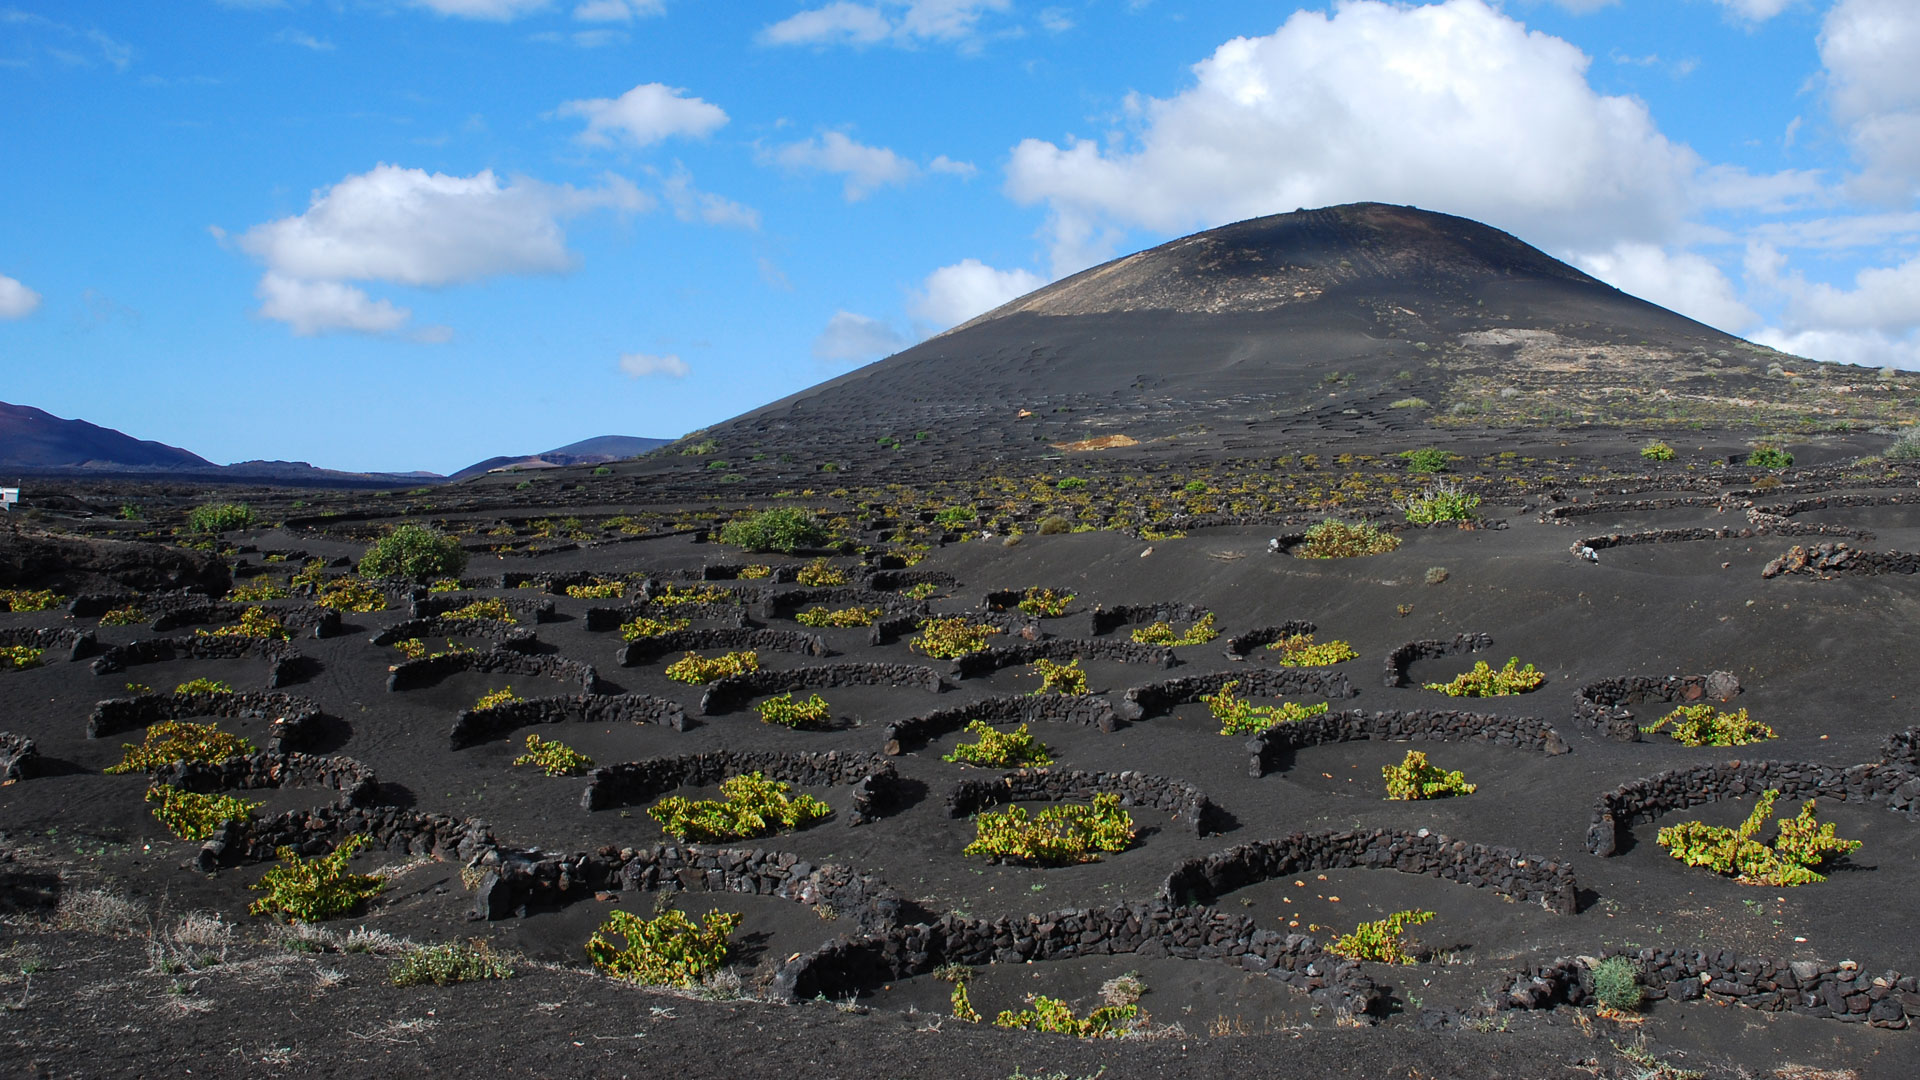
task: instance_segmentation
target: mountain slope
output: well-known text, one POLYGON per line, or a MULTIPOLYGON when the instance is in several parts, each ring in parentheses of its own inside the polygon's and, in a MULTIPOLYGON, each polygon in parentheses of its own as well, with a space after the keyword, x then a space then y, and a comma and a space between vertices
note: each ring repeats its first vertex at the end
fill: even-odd
POLYGON ((83 421, 60 418, 37 408, 0 402, 0 470, 11 469, 34 470, 120 466, 142 469, 212 469, 214 464, 188 451, 154 441, 135 439, 121 432, 83 421))
POLYGON ((641 437, 608 435, 590 438, 532 455, 492 457, 466 467, 452 474, 448 479, 457 480, 508 468, 537 469, 586 464, 601 464, 633 458, 666 444, 672 440, 641 437))

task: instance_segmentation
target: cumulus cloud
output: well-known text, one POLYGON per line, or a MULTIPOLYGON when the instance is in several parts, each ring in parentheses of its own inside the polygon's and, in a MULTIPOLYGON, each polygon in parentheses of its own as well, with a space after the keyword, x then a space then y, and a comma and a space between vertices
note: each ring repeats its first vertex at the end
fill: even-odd
POLYGON ((910 314, 934 329, 943 330, 964 322, 1045 285, 1046 281, 1037 274, 1024 269, 1000 270, 969 257, 959 263, 941 267, 930 274, 910 305, 910 314))
POLYGON ((311 34, 296 28, 288 28, 280 31, 271 39, 277 43, 294 45, 318 52, 332 51, 335 47, 330 41, 318 38, 311 34))
POLYGON ((681 166, 661 181, 662 196, 679 220, 754 230, 760 226, 760 216, 756 210, 713 193, 702 191, 695 187, 690 173, 681 166))
POLYGON ((629 353, 619 356, 619 369, 631 378, 659 376, 674 378, 685 378, 691 369, 679 356, 671 354, 663 355, 654 355, 642 353, 629 353))
POLYGON ((1233 39, 1194 66, 1194 85, 1168 99, 1136 97, 1129 104, 1138 135, 1056 143, 1030 138, 1014 147, 1005 189, 1017 202, 1048 207, 1055 275, 1063 275, 1110 255, 1124 228, 1139 227, 1169 233, 1308 206, 1367 199, 1411 203, 1487 220, 1549 245, 1594 247, 1620 239, 1656 241, 1671 232, 1688 208, 1697 155, 1661 135, 1640 100, 1597 93, 1585 79, 1590 58, 1566 41, 1527 28, 1481 0, 1456 0, 1416 7, 1348 0, 1328 14, 1301 10, 1266 37, 1233 39))
POLYGON ((0 319, 18 319, 26 317, 35 311, 41 303, 41 294, 8 275, 0 274, 0 319))
POLYGON ((1876 331, 1853 331, 1819 330, 1789 331, 1776 328, 1769 328, 1752 335, 1752 340, 1787 353, 1834 363, 1855 364, 1870 367, 1891 367, 1920 371, 1920 336, 1910 334, 1899 337, 1876 331))
POLYGON ((724 110, 697 97, 688 97, 684 89, 667 87, 659 82, 637 85, 617 98, 584 99, 564 102, 557 111, 558 115, 585 117, 588 127, 577 137, 585 144, 603 146, 612 145, 617 137, 642 147, 676 136, 703 137, 729 122, 724 110))
POLYGON ((1624 291, 1732 334, 1751 327, 1759 320, 1755 312, 1740 299, 1731 280, 1717 265, 1697 253, 1671 252, 1655 244, 1623 243, 1608 251, 1578 256, 1573 261, 1596 277, 1624 291))
POLYGON ((412 0, 415 6, 427 9, 442 15, 496 21, 507 21, 545 9, 549 6, 551 0, 412 0))
POLYGON ((1761 22, 1777 16, 1798 0, 1715 0, 1716 3, 1738 17, 1753 22, 1761 22))
POLYGON ((583 21, 616 22, 626 22, 638 17, 657 16, 663 14, 665 9, 663 0, 586 0, 574 7, 573 18, 583 21))
POLYGON ((841 309, 834 315, 813 343, 812 352, 815 358, 830 363, 864 363, 898 351, 910 343, 905 337, 880 320, 841 309))
POLYGON ((764 28, 758 37, 763 44, 863 47, 883 43, 910 47, 924 42, 956 42, 973 38, 984 15, 1008 11, 1011 0, 881 0, 871 3, 838 1, 801 12, 764 28))
POLYGON ((1864 172, 1858 181, 1864 194, 1879 198, 1910 198, 1920 193, 1920 66, 1913 61, 1920 53, 1920 7, 1907 0, 1839 0, 1826 15, 1819 38, 1820 53, 1827 75, 1830 106, 1864 172))
POLYGON ((397 331, 409 321, 412 313, 385 300, 373 300, 360 288, 337 281, 309 281, 268 272, 260 280, 255 293, 261 301, 259 312, 263 317, 287 323, 296 336, 313 336, 336 331, 352 331, 377 334, 397 331))
POLYGON ((887 148, 861 144, 840 132, 829 132, 822 136, 783 146, 773 153, 774 160, 790 169, 819 171, 845 176, 844 195, 848 202, 861 200, 883 185, 904 183, 919 173, 918 166, 887 148))

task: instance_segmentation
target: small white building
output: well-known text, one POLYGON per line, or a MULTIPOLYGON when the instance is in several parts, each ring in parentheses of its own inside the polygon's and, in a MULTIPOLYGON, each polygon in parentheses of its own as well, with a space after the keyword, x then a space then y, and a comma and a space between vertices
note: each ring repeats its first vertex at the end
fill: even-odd
POLYGON ((20 487, 0 487, 0 509, 10 512, 14 504, 19 501, 20 493, 20 487))

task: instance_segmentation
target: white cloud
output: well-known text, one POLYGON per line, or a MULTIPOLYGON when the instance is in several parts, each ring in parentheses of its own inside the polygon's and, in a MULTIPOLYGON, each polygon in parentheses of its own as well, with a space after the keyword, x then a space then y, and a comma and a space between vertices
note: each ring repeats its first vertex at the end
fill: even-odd
POLYGON ((969 179, 976 175, 978 170, 972 163, 953 160, 944 155, 938 155, 926 165, 929 172, 955 175, 969 179))
MULTIPOLYGON (((1620 0, 1546 0, 1553 5, 1576 15, 1589 14, 1615 4, 1620 0)), ((1530 0, 1530 2, 1537 3, 1541 0, 1530 0)), ((1729 0, 1720 0, 1721 3, 1729 0)))
POLYGON ((637 85, 616 99, 587 99, 564 102, 557 111, 560 116, 585 116, 588 126, 578 137, 584 144, 611 146, 616 135, 642 147, 679 135, 702 137, 726 124, 729 118, 721 108, 696 97, 687 97, 685 89, 671 88, 659 83, 637 85))
POLYGON ((1920 63, 1920 6, 1909 0, 1838 0, 1825 18, 1819 38, 1820 54, 1828 76, 1830 105, 1864 171, 1859 182, 1864 194, 1881 198, 1910 198, 1920 193, 1920 63))
POLYGON ((294 45, 316 51, 331 51, 336 47, 329 41, 318 38, 304 31, 292 27, 278 32, 273 39, 277 43, 294 45))
POLYGON ((1025 269, 1000 270, 971 258, 932 271, 910 305, 910 314, 936 329, 945 329, 964 322, 1045 285, 1046 281, 1038 275, 1025 269))
POLYGON ((507 21, 539 11, 549 6, 551 0, 412 0, 416 6, 428 9, 442 15, 497 21, 507 21))
POLYGON ((372 300, 361 288, 335 281, 307 281, 268 271, 260 280, 255 293, 261 301, 259 312, 263 317, 287 323, 296 336, 312 336, 342 330, 376 334, 396 331, 408 322, 412 313, 385 300, 372 300))
POLYGON ((1135 97, 1130 103, 1139 131, 1131 143, 1073 138, 1064 146, 1029 138, 1014 148, 1005 189, 1017 202, 1048 206, 1055 273, 1061 276, 1107 256, 1127 226, 1171 233, 1302 207, 1361 200, 1406 202, 1492 222, 1539 243, 1571 247, 1666 239, 1687 211, 1698 156, 1659 133, 1642 101, 1596 93, 1585 78, 1590 59, 1568 42, 1527 28, 1481 0, 1457 0, 1417 7, 1345 0, 1331 14, 1298 11, 1270 36, 1230 40, 1194 67, 1195 85, 1168 99, 1135 97))
POLYGON ((843 195, 848 202, 859 201, 884 185, 905 183, 919 173, 918 166, 887 148, 864 145, 839 132, 828 132, 823 136, 780 147, 773 155, 776 161, 787 168, 825 172, 845 176, 843 195))
POLYGON ((662 195, 679 220, 745 228, 751 230, 758 229, 760 222, 759 213, 754 209, 712 193, 702 191, 693 186, 692 177, 684 168, 677 168, 674 172, 662 180, 662 195))
POLYGON ((1008 11, 1012 0, 880 0, 870 3, 838 1, 807 10, 764 28, 758 37, 761 43, 775 45, 846 45, 861 47, 885 42, 909 47, 924 42, 958 42, 974 38, 983 15, 1008 11))
POLYGON ((689 366, 677 355, 653 355, 641 353, 622 354, 619 359, 619 369, 631 378, 658 376, 684 379, 690 372, 689 366))
POLYGON ((1788 353, 1822 361, 1876 367, 1888 366, 1911 370, 1920 370, 1920 336, 1910 335, 1902 338, 1875 331, 1844 331, 1812 330, 1793 332, 1769 328, 1751 336, 1751 340, 1788 353))
POLYGON ((1578 256, 1573 261, 1581 268, 1621 290, 1732 334, 1753 326, 1758 320, 1757 314, 1740 299, 1731 281, 1714 263, 1700 255, 1687 252, 1672 253, 1656 245, 1643 243, 1623 243, 1608 251, 1578 256))
POLYGON ((1740 18, 1753 22, 1761 22, 1777 16, 1798 0, 1714 0, 1721 6, 1740 18))
POLYGON ((864 363, 900 350, 911 342, 882 321, 842 309, 834 315, 813 343, 812 352, 817 359, 828 362, 845 362, 864 363))
POLYGON ((638 17, 648 17, 662 15, 665 9, 664 0, 586 0, 574 8, 573 18, 583 21, 626 22, 638 17))
POLYGON ((0 319, 18 319, 23 318, 35 311, 41 303, 41 294, 8 275, 0 274, 0 319))

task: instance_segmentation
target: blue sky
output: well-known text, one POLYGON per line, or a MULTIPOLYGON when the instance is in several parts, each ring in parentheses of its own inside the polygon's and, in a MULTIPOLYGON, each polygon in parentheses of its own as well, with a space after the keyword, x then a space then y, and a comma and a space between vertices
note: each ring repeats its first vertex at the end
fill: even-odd
POLYGON ((1437 4, 966 0, 170 0, 166 3, 0 0, 0 397, 185 447, 219 462, 282 457, 336 468, 449 471, 495 453, 527 453, 602 433, 676 437, 879 357, 1062 275, 1181 234, 1260 214, 1371 198, 1486 219, 1629 290, 1736 333, 1819 359, 1920 369, 1920 3, 1903 0, 1450 0, 1437 4))

